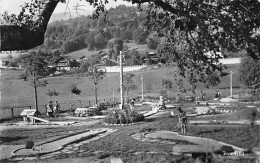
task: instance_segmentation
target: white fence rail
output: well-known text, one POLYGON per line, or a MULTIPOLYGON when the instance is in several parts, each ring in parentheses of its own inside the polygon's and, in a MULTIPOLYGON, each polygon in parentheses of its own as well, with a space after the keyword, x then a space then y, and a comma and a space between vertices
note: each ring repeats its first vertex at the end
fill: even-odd
MULTIPOLYGON (((135 66, 124 66, 123 69, 124 72, 129 72, 139 70, 144 68, 148 66, 146 65, 137 65, 135 66)), ((120 72, 120 67, 118 66, 113 66, 109 67, 105 67, 106 72, 120 72)))
POLYGON ((224 58, 226 59, 222 59, 218 60, 221 61, 219 62, 225 65, 228 64, 237 64, 241 63, 241 58, 224 58))

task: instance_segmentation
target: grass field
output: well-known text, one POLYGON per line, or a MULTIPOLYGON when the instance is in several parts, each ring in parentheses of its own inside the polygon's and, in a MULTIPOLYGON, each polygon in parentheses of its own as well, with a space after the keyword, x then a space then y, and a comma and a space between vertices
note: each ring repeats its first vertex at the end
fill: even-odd
MULTIPOLYGON (((45 111, 44 105, 48 103, 48 101, 53 100, 53 101, 58 100, 61 104, 61 109, 68 109, 69 105, 69 101, 75 101, 74 107, 88 106, 90 99, 93 105, 94 97, 94 85, 90 79, 86 77, 68 76, 58 76, 56 77, 51 77, 45 78, 49 83, 46 87, 42 87, 38 88, 38 102, 40 106, 39 108, 41 112, 45 111), (72 83, 76 83, 78 87, 81 91, 80 95, 76 96, 69 93, 68 88, 72 83), (51 98, 44 93, 48 91, 48 89, 52 90, 56 90, 59 92, 59 96, 51 98), (77 100, 82 100, 82 106, 77 100)), ((30 105, 34 106, 34 89, 25 84, 23 80, 19 79, 19 75, 23 72, 20 70, 2 70, 1 75, 0 81, 1 99, 1 107, 24 106, 30 105)), ((175 67, 165 67, 156 69, 149 67, 143 70, 134 72, 135 76, 134 78, 137 86, 137 90, 130 92, 130 98, 135 97, 141 94, 141 75, 143 75, 144 81, 144 94, 150 96, 155 95, 159 96, 160 92, 164 89, 162 86, 162 80, 168 80, 172 81, 173 85, 172 90, 168 90, 167 93, 169 97, 175 97, 177 89, 173 78, 171 74, 175 67), (149 93, 148 93, 147 89, 149 84, 151 85, 149 93)), ((99 83, 98 88, 98 99, 103 102, 103 98, 108 100, 113 98, 113 91, 115 98, 119 99, 119 73, 107 73, 106 77, 99 83)), ((240 66, 232 66, 227 69, 228 70, 236 71, 233 76, 233 87, 240 87, 239 75, 237 71, 240 66)), ((229 75, 221 79, 221 84, 217 88, 229 88, 229 75)), ((205 90, 207 98, 212 98, 215 92, 214 88, 205 90)), ((197 96, 200 96, 200 90, 206 88, 200 83, 197 87, 197 96)), ((222 89, 222 96, 229 96, 229 89, 222 89)), ((2 114, 1 117, 8 112, 10 115, 10 110, 1 110, 2 114)), ((189 84, 185 81, 184 81, 185 85, 189 84)), ((237 89, 234 89, 234 93, 237 89)), ((16 112, 19 113, 18 109, 16 112)))
MULTIPOLYGON (((78 59, 83 56, 88 57, 92 56, 91 55, 97 54, 102 50, 96 51, 88 51, 88 49, 86 48, 84 49, 83 49, 69 53, 70 54, 66 54, 63 56, 74 59, 78 59)), ((153 52, 156 50, 149 49, 146 44, 140 45, 138 45, 134 43, 125 43, 123 44, 129 47, 129 48, 133 48, 137 47, 139 52, 143 54, 147 52, 153 52)), ((103 49, 102 51, 108 52, 108 49, 103 49)))

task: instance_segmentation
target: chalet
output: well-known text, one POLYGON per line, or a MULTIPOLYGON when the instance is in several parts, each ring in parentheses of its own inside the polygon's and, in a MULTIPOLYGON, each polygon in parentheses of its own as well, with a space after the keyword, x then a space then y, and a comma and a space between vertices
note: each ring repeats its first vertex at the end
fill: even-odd
POLYGON ((156 53, 152 52, 151 52, 147 54, 146 58, 142 59, 146 62, 144 63, 155 64, 159 63, 160 59, 158 55, 156 53))
POLYGON ((62 57, 58 58, 58 59, 54 61, 53 65, 50 66, 52 67, 56 67, 56 70, 59 71, 65 70, 68 71, 72 69, 73 68, 79 68, 80 64, 79 62, 73 59, 66 59, 63 57, 62 57))
POLYGON ((1 58, 0 56, 0 68, 6 68, 10 62, 10 59, 6 58, 1 58))

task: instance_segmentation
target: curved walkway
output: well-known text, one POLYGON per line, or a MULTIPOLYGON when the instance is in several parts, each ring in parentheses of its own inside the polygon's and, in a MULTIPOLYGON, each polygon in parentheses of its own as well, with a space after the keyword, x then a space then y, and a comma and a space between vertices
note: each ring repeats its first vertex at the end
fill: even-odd
MULTIPOLYGON (((156 132, 144 133, 137 133, 132 135, 133 138, 140 141, 145 141, 162 143, 169 144, 173 145, 172 153, 176 155, 183 154, 194 154, 205 153, 203 154, 211 153, 214 158, 219 159, 225 157, 232 159, 245 158, 249 158, 256 157, 252 154, 246 155, 243 154, 247 154, 246 150, 242 148, 222 142, 207 138, 188 136, 181 135, 175 132, 167 131, 154 131, 156 132), (180 141, 188 141, 184 144, 177 143, 180 141), (189 145, 187 144, 191 143, 194 145, 189 145), (220 154, 221 155, 216 155, 216 154, 220 154)), ((254 151, 255 155, 257 155, 258 154, 254 151)))
POLYGON ((61 153, 57 151, 61 151, 66 153, 70 153, 71 149, 73 151, 77 149, 78 149, 78 147, 93 140, 99 139, 99 138, 107 135, 117 130, 115 130, 107 128, 100 128, 102 129, 89 130, 83 133, 70 136, 41 144, 37 144, 36 149, 35 147, 36 150, 29 149, 25 149, 25 147, 17 149, 12 152, 13 156, 12 158, 17 158, 21 157, 21 159, 24 159, 24 157, 29 156, 39 156, 43 155, 50 154, 49 156, 53 156, 52 155, 51 153, 56 154, 61 153), (72 146, 69 145, 74 145, 72 146))

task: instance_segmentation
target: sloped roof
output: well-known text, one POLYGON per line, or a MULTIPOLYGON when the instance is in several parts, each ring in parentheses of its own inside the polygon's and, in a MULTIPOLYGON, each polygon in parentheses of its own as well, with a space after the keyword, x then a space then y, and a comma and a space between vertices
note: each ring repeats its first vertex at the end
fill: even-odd
POLYGON ((19 115, 24 116, 33 116, 39 114, 41 114, 37 111, 35 110, 37 109, 24 109, 22 113, 19 115))

